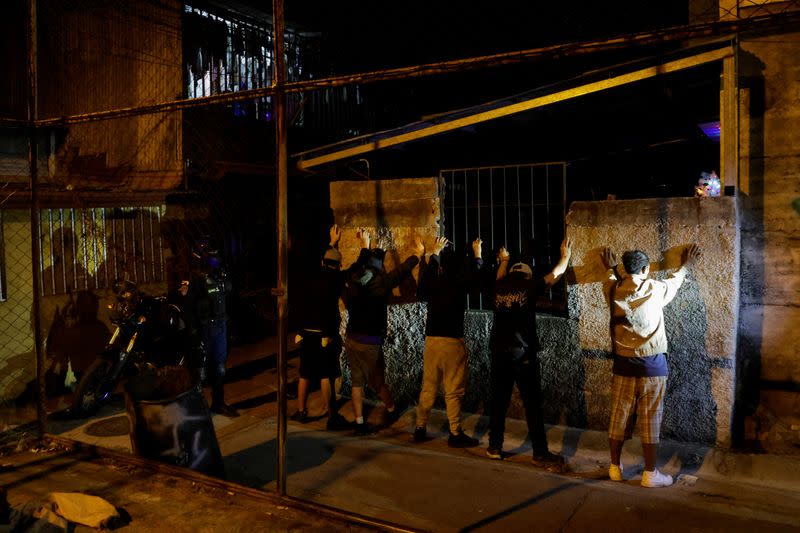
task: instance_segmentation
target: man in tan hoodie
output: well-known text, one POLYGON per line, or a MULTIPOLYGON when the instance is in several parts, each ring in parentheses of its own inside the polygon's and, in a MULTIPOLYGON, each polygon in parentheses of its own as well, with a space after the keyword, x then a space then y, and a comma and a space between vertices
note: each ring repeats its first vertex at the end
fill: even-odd
POLYGON ((638 420, 645 464, 641 485, 645 487, 664 487, 672 484, 672 477, 659 472, 655 466, 668 370, 666 358, 667 340, 664 323, 663 309, 676 295, 685 278, 689 264, 700 255, 699 247, 693 244, 684 251, 682 266, 665 280, 648 279, 650 265, 648 256, 640 250, 625 251, 622 258, 624 272, 620 273, 613 266, 613 257, 609 249, 605 249, 602 256, 608 275, 604 290, 610 309, 610 325, 613 348, 612 406, 609 439, 611 462, 608 476, 615 481, 623 481, 620 458, 624 440, 631 438, 634 422, 638 420))

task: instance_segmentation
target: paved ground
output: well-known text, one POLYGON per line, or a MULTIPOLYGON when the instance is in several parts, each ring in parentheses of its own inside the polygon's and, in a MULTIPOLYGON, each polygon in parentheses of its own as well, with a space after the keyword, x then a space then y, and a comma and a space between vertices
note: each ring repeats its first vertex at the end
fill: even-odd
MULTIPOLYGON (((483 441, 481 448, 454 451, 445 445, 446 423, 443 413, 435 412, 428 430, 433 439, 421 445, 412 443, 413 410, 393 425, 368 438, 324 431, 324 418, 305 425, 290 423, 287 458, 289 495, 417 529, 436 531, 617 531, 621 529, 652 531, 800 531, 800 462, 798 458, 742 455, 671 443, 662 446, 663 469, 679 478, 675 486, 665 489, 644 489, 639 486, 641 468, 638 445, 630 442, 623 455, 628 480, 621 484, 608 481, 605 436, 600 432, 549 428, 550 448, 568 456, 569 474, 553 474, 532 466, 523 422, 510 421, 505 445, 509 455, 503 462, 485 458, 486 419, 476 414, 465 419, 465 430, 483 441)), ((103 495, 132 515, 131 530, 183 530, 230 531, 290 530, 301 524, 313 529, 338 530, 347 527, 342 523, 319 523, 320 516, 287 513, 245 497, 206 493, 174 477, 150 477, 97 463, 49 456, 38 465, 13 466, 0 473, 0 484, 10 483, 9 497, 18 504, 57 484, 72 483, 73 488, 103 495)), ((215 417, 214 421, 229 480, 246 486, 275 490, 276 383, 271 343, 265 342, 255 350, 234 350, 228 397, 244 414, 238 418, 215 417)), ((53 423, 50 430, 73 438, 126 451, 130 445, 120 405, 110 405, 91 421, 53 423)), ((383 410, 378 406, 369 414, 372 421, 379 422, 383 410)), ((311 415, 321 410, 317 393, 312 398, 311 415)), ((342 411, 350 418, 350 406, 345 404, 342 411)), ((299 361, 291 359, 292 373, 299 361)), ((13 458, 26 464, 31 458, 13 458)))

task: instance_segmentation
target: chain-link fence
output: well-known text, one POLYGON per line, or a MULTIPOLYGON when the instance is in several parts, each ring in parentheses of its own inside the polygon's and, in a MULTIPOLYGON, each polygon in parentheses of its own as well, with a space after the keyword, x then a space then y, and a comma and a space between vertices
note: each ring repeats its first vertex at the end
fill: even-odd
MULTIPOLYGON (((35 421, 38 395, 34 328, 39 324, 47 411, 69 407, 74 385, 114 330, 107 313, 115 280, 128 280, 152 295, 171 294, 189 276, 197 243, 210 240, 218 248, 235 290, 231 334, 235 342, 252 342, 272 333, 276 305, 270 291, 276 276, 275 124, 272 92, 273 50, 271 13, 253 2, 150 0, 111 2, 100 0, 37 0, 35 21, 37 88, 37 160, 28 162, 26 27, 30 18, 24 0, 11 2, 2 25, 4 42, 16 61, 0 81, 3 97, 0 108, 0 390, 0 431, 35 421), (39 211, 31 218, 31 167, 36 167, 39 211)), ((356 84, 334 85, 288 95, 290 133, 298 150, 371 130, 393 117, 407 117, 417 104, 397 90, 384 93, 356 84)), ((319 31, 298 25, 285 34, 288 82, 310 80, 334 74, 331 60, 338 50, 323 47, 319 31)), ((798 9, 800 2, 750 1, 691 1, 684 22, 695 23, 776 15, 798 9)), ((325 183, 297 193, 299 202, 318 210, 304 219, 323 220, 325 183)), ((305 243, 301 219, 292 238, 305 243)), ((569 21, 576 17, 565 6, 558 20, 569 21)))

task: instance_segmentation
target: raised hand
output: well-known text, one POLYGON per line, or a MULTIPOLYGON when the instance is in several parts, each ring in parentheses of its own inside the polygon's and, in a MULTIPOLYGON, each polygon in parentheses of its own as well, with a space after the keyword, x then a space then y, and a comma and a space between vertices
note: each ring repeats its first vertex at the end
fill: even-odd
POLYGON ((434 244, 431 251, 431 255, 439 255, 444 248, 448 243, 447 237, 440 236, 435 239, 434 244))
POLYGON ((482 255, 482 241, 480 237, 477 237, 472 243, 472 248, 474 256, 476 259, 480 259, 482 255))
MULTIPOLYGON (((415 255, 421 258, 424 255, 425 251, 425 247, 422 241, 418 236, 415 240, 414 255, 415 255)), ((440 238, 437 238, 437 243, 439 239, 440 238)))
POLYGON ((341 229, 335 224, 329 229, 330 241, 330 246, 333 247, 337 246, 341 238, 341 229))
POLYGON ((560 247, 561 255, 562 259, 567 259, 571 256, 573 243, 573 238, 569 237, 563 240, 560 247))
POLYGON ((692 244, 683 251, 683 262, 685 266, 692 263, 701 256, 701 251, 700 247, 696 244, 692 244))
POLYGON ((365 230, 359 230, 357 233, 357 237, 360 241, 362 249, 363 248, 369 249, 371 240, 369 233, 365 230))
POLYGON ((601 260, 606 270, 612 269, 616 264, 616 260, 613 253, 610 248, 604 247, 601 252, 601 260))
POLYGON ((508 251, 505 247, 501 247, 498 251, 497 255, 497 259, 498 263, 505 262, 509 261, 510 257, 510 253, 508 251))

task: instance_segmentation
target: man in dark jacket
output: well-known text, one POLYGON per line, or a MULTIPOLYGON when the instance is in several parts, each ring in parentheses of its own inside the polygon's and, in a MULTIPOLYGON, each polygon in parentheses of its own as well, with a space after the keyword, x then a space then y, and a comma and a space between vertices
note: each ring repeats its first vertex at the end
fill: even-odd
POLYGON ((340 271, 341 254, 337 248, 342 234, 337 225, 330 227, 330 243, 321 262, 321 268, 316 274, 300 282, 302 329, 299 335, 300 349, 300 359, 298 395, 298 411, 292 415, 290 419, 303 423, 308 422, 307 400, 311 380, 319 381, 322 395, 326 405, 329 418, 327 424, 327 430, 338 430, 347 428, 351 425, 337 412, 333 384, 340 375, 339 357, 342 349, 342 342, 339 332, 340 320, 339 301, 344 284, 344 273, 340 271))
POLYGON ((228 302, 232 286, 222 265, 218 251, 212 245, 210 239, 203 238, 193 253, 196 266, 190 280, 183 282, 179 291, 183 298, 181 305, 187 324, 192 335, 199 335, 202 340, 205 351, 204 369, 200 373, 211 381, 212 389, 211 412, 230 417, 239 416, 238 412, 224 401, 224 384, 228 354, 227 324, 228 320, 228 302))
POLYGON ((501 248, 498 254, 499 267, 496 278, 493 327, 490 338, 491 362, 491 394, 488 457, 502 460, 502 446, 504 439, 505 419, 515 381, 524 405, 529 434, 532 442, 534 462, 548 466, 563 466, 563 458, 549 452, 541 407, 541 388, 539 363, 537 355, 539 347, 536 327, 535 308, 538 296, 545 287, 553 285, 566 270, 571 254, 571 241, 565 240, 561 246, 561 259, 551 272, 542 278, 534 277, 530 266, 522 262, 515 263, 507 273, 509 254, 505 248, 501 248))
POLYGON ((388 273, 383 269, 384 250, 379 247, 369 251, 370 237, 364 230, 360 235, 362 249, 358 261, 358 267, 353 269, 347 277, 345 288, 345 300, 349 316, 345 346, 351 373, 352 397, 354 409, 356 435, 367 435, 370 429, 363 416, 363 388, 369 384, 379 395, 387 409, 387 422, 395 422, 401 413, 396 407, 390 390, 384 379, 385 363, 382 352, 382 347, 387 331, 387 304, 393 288, 399 285, 405 277, 409 275, 424 253, 422 242, 417 238, 415 253, 394 270, 388 273))
POLYGON ((481 247, 482 242, 479 237, 472 243, 473 257, 468 268, 464 268, 464 261, 451 249, 447 248, 448 240, 440 236, 436 240, 427 265, 420 275, 419 299, 427 302, 427 315, 423 364, 423 382, 418 404, 414 441, 419 442, 426 440, 426 427, 440 384, 444 387, 445 402, 450 429, 448 443, 450 447, 464 448, 478 446, 478 441, 466 435, 461 428, 461 407, 467 379, 467 355, 464 339, 464 315, 467 292, 477 283, 479 270, 482 266, 481 247))

